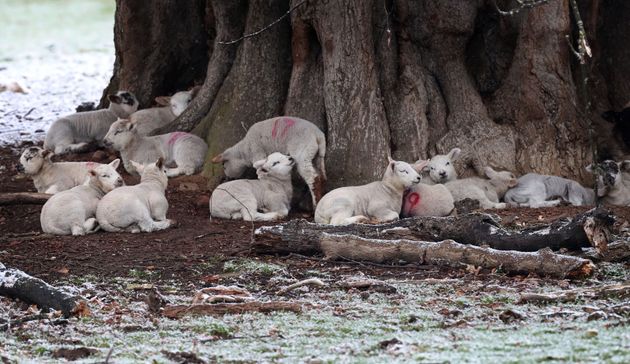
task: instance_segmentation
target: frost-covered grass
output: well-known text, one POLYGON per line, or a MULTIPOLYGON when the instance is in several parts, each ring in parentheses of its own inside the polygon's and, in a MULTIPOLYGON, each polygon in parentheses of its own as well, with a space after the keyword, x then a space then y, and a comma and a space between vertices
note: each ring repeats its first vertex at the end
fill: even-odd
MULTIPOLYGON (((121 279, 112 285, 105 282, 82 282, 82 289, 88 288, 92 298, 93 316, 72 320, 65 327, 34 322, 12 332, 0 334, 0 342, 5 344, 0 354, 12 359, 41 362, 53 362, 52 353, 60 347, 88 347, 98 349, 98 354, 83 360, 87 362, 102 361, 113 346, 112 361, 118 363, 147 362, 168 363, 167 353, 189 352, 206 361, 362 363, 403 362, 471 362, 476 363, 593 362, 630 363, 630 331, 624 324, 629 316, 611 314, 607 319, 589 320, 589 312, 595 308, 608 312, 613 306, 627 304, 627 300, 615 299, 547 305, 517 304, 519 292, 547 292, 602 283, 595 281, 577 282, 529 279, 506 279, 501 275, 477 277, 468 275, 460 279, 390 279, 385 282, 395 287, 398 292, 386 294, 373 291, 346 290, 334 284, 349 274, 313 269, 309 273, 318 273, 329 286, 315 289, 302 288, 283 296, 276 296, 277 286, 292 281, 290 269, 269 263, 276 270, 260 269, 264 262, 242 259, 231 263, 243 275, 235 276, 230 268, 222 284, 236 284, 247 287, 260 300, 286 300, 304 303, 304 313, 242 314, 219 317, 199 316, 174 320, 150 315, 143 300, 145 292, 126 289, 132 283, 144 283, 146 276, 121 279), (515 311, 524 318, 502 322, 499 316, 507 310, 515 311), (268 279, 269 272, 284 279, 268 279)), ((173 304, 190 303, 195 287, 179 286, 174 294, 167 295, 173 304)), ((614 265, 616 270, 628 270, 622 265, 614 265)), ((175 284, 170 281, 163 293, 175 284)))

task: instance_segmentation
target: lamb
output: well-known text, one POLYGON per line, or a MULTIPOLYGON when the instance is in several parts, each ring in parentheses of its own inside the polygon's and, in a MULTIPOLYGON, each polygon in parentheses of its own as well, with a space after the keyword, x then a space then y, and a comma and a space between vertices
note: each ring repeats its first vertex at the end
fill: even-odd
POLYGON ((172 97, 164 96, 160 96, 155 99, 158 104, 162 106, 137 111, 129 116, 129 120, 136 125, 136 130, 139 135, 150 135, 152 131, 165 126, 169 124, 183 112, 194 97, 199 88, 194 88, 188 91, 182 91, 175 93, 172 97))
POLYGON ((517 180, 513 173, 506 171, 496 172, 490 167, 485 167, 484 172, 489 179, 484 179, 477 177, 473 177, 446 182, 445 186, 451 193, 455 201, 459 201, 468 198, 479 201, 481 208, 486 209, 493 208, 498 209, 502 209, 506 207, 505 203, 498 202, 505 194, 508 189, 517 185, 517 180))
POLYGON ((141 136, 136 132, 135 124, 126 119, 120 119, 112 124, 103 142, 120 152, 125 170, 131 174, 137 173, 131 160, 141 164, 147 164, 160 158, 166 159, 167 164, 176 163, 176 167, 167 169, 167 176, 171 177, 183 174, 188 175, 195 174, 203 165, 208 146, 204 140, 192 134, 183 132, 177 132, 154 136, 141 136))
MULTIPOLYGON (((455 169, 453 163, 459 156, 461 153, 461 148, 453 148, 447 155, 436 155, 429 159, 428 162, 423 171, 428 171, 429 178, 423 178, 423 183, 431 185, 438 183, 445 183, 457 179, 457 174, 455 169)), ((420 163, 423 161, 419 161, 416 163, 420 163)))
POLYGON ((41 229, 46 233, 58 235, 84 235, 98 231, 98 225, 95 216, 99 200, 107 193, 123 185, 123 180, 116 170, 120 162, 119 158, 108 164, 103 164, 89 170, 85 183, 54 195, 44 204, 40 216, 41 229))
POLYGON ((212 159, 212 163, 223 163, 225 175, 229 178, 238 178, 242 176, 248 167, 252 166, 254 162, 264 159, 268 155, 274 152, 278 152, 289 155, 295 158, 298 172, 309 188, 314 206, 321 197, 323 184, 326 178, 325 165, 326 142, 324 134, 319 128, 309 121, 294 117, 277 117, 258 122, 251 126, 243 139, 212 159))
POLYGON ((597 176, 597 193, 605 204, 621 206, 630 206, 630 181, 627 174, 630 170, 630 160, 626 160, 618 163, 612 160, 606 160, 595 165, 591 164, 586 167, 587 171, 594 173, 595 168, 599 168, 600 172, 597 176))
POLYGON ((338 188, 327 193, 320 201, 315 210, 315 222, 336 225, 341 225, 365 222, 373 219, 382 222, 398 219, 401 210, 403 194, 406 189, 420 182, 421 177, 407 162, 395 161, 388 157, 389 163, 381 181, 377 181, 364 185, 338 188))
POLYGON ((111 105, 106 109, 84 112, 68 115, 57 120, 50 127, 46 135, 43 148, 53 150, 57 155, 71 152, 79 152, 84 151, 91 141, 101 142, 108 131, 111 124, 115 122, 118 118, 125 118, 137 110, 139 104, 135 96, 131 93, 127 91, 119 91, 114 95, 107 95, 111 105))
MULTIPOLYGON (((404 217, 419 216, 446 216, 452 214, 454 210, 454 199, 449 190, 442 184, 429 185, 423 183, 419 183, 409 188, 404 195, 401 215, 404 217)), ((427 166, 430 161, 421 160, 412 166, 416 171, 420 172, 427 166)))
POLYGON ((40 193, 55 194, 83 184, 88 176, 89 170, 102 166, 102 164, 93 162, 52 162, 51 158, 55 154, 48 150, 37 147, 30 147, 25 149, 21 155, 18 170, 23 172, 32 178, 36 189, 40 193))
POLYGON ((518 179, 518 183, 515 187, 508 190, 504 197, 505 202, 511 205, 523 207, 549 207, 558 206, 561 201, 566 201, 575 206, 590 205, 595 204, 595 195, 593 190, 585 188, 577 182, 572 180, 556 176, 542 175, 534 173, 528 173, 518 179))
POLYGON ((168 202, 165 196, 165 192, 168 181, 162 158, 159 158, 156 162, 144 165, 131 161, 135 168, 141 175, 141 180, 139 184, 132 186, 126 186, 118 188, 105 195, 98 204, 96 211, 96 216, 98 223, 103 230, 110 232, 128 231, 133 233, 148 232, 165 229, 176 223, 166 218, 168 207, 168 202))
POLYGON ((267 221, 279 219, 287 216, 289 211, 292 192, 291 172, 295 163, 293 158, 280 153, 274 152, 265 159, 255 162, 253 166, 257 169, 258 180, 248 180, 244 179, 226 182, 218 186, 213 192, 209 203, 210 213, 214 217, 230 219, 242 219, 246 221, 267 221))

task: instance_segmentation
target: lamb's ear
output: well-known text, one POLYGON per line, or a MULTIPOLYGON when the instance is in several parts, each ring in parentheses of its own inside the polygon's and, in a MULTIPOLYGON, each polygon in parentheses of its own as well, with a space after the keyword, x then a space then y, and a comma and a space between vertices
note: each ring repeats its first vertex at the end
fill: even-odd
POLYGON ((453 148, 447 155, 451 161, 453 161, 457 159, 461 153, 461 149, 459 148, 453 148))
POLYGON ((487 177, 489 178, 493 178, 493 177, 496 173, 493 168, 492 168, 488 166, 484 168, 484 172, 487 177))
POLYGON ((45 159, 46 159, 50 160, 54 154, 51 150, 47 149, 44 149, 41 154, 41 156, 45 159))
POLYGON ((191 95, 193 98, 196 97, 196 96, 201 88, 201 85, 198 85, 193 87, 189 90, 191 93, 191 95))
POLYGON ((625 160, 619 163, 619 169, 624 172, 630 172, 630 160, 625 160))
POLYGON ((518 185, 518 180, 515 178, 511 178, 508 182, 508 187, 510 188, 514 187, 518 185))
POLYGON ((224 161, 223 156, 223 154, 219 154, 211 159, 211 162, 216 164, 217 163, 222 163, 224 161))
POLYGON ((88 170, 88 173, 90 177, 95 177, 97 176, 97 172, 93 169, 89 169, 91 170, 88 170))
POLYGON ((130 162, 137 172, 140 174, 142 173, 144 169, 144 165, 140 163, 136 162, 132 160, 130 160, 130 162))
POLYGON ((120 96, 111 94, 107 96, 107 97, 110 102, 118 104, 122 103, 122 100, 120 96))
POLYGON ((587 172, 592 173, 593 173, 593 164, 590 164, 586 166, 585 169, 587 172))
POLYGON ((169 106, 171 97, 169 96, 159 96, 155 98, 155 101, 158 105, 163 106, 169 106))
POLYGON ((116 159, 109 163, 109 167, 110 166, 115 170, 117 169, 120 163, 120 159, 116 158, 118 159, 116 159))
POLYGON ((263 160, 259 160, 253 163, 253 168, 257 169, 263 166, 266 161, 266 159, 261 159, 263 160))
POLYGON ((429 160, 419 160, 414 164, 413 163, 412 168, 415 170, 419 173, 420 173, 428 166, 429 162, 429 160))
POLYGON ((158 168, 162 168, 164 164, 164 159, 161 157, 159 157, 155 164, 158 168))

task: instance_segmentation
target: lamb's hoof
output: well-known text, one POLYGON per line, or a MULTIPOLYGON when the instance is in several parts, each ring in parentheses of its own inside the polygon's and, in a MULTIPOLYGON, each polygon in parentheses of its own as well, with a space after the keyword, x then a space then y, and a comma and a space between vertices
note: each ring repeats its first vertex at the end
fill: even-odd
POLYGON ((168 222, 169 220, 169 228, 175 228, 179 226, 179 225, 178 221, 177 221, 173 219, 169 219, 168 222))

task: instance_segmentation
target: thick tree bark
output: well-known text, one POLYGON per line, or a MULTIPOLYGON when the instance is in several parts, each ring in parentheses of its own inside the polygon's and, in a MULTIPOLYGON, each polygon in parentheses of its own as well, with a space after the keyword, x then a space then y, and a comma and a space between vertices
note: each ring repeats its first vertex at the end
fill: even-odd
MULTIPOLYGON (((148 105, 154 96, 173 92, 205 78, 200 94, 172 126, 160 131, 191 130, 208 140, 210 157, 239 140, 252 123, 283 113, 309 119, 327 133, 329 188, 368 182, 381 177, 387 154, 411 162, 458 146, 465 152, 456 165, 461 175, 471 174, 486 165, 519 173, 535 172, 591 181, 584 168, 592 159, 585 117, 600 123, 599 113, 611 107, 618 109, 630 99, 627 40, 630 33, 630 7, 625 0, 580 2, 582 15, 595 54, 590 69, 592 112, 582 116, 575 83, 579 78, 576 65, 565 38, 575 27, 569 11, 568 0, 556 0, 524 11, 513 17, 500 16, 491 0, 425 0, 307 1, 275 25, 265 28, 302 0, 199 0, 183 3, 170 0, 147 2, 117 0, 115 35, 117 54, 114 76, 106 92, 123 86, 138 94, 143 105, 148 105), (232 45, 218 44, 264 28, 260 34, 232 45)), ((596 127, 602 149, 610 149, 610 125, 596 127)), ((206 175, 221 176, 221 169, 206 162, 206 175)), ((500 8, 514 6, 514 1, 498 0, 500 8)), ((623 156, 624 150, 606 154, 623 156)))
POLYGON ((321 251, 327 259, 336 259, 343 258, 355 261, 364 261, 378 263, 397 263, 401 261, 412 263, 445 266, 459 268, 463 265, 469 265, 489 269, 501 269, 509 273, 534 273, 542 276, 584 278, 593 274, 595 266, 588 260, 574 257, 555 254, 549 249, 544 249, 533 253, 529 252, 501 251, 488 248, 460 244, 451 240, 447 240, 439 242, 428 242, 402 239, 396 240, 367 239, 352 235, 333 235, 324 233, 320 242, 321 251))
POLYGON ((428 241, 454 240, 462 244, 485 245, 498 250, 535 251, 545 248, 556 250, 563 248, 574 250, 584 247, 590 247, 591 244, 584 230, 584 225, 588 218, 593 218, 602 226, 612 226, 614 220, 605 209, 596 209, 579 215, 569 221, 558 221, 546 226, 517 230, 505 229, 489 215, 481 214, 471 214, 454 217, 414 217, 379 225, 357 224, 346 226, 335 226, 311 223, 304 220, 293 220, 279 225, 262 227, 256 230, 256 238, 252 247, 255 252, 264 253, 290 253, 311 254, 321 252, 320 242, 322 233, 335 234, 352 234, 367 238, 382 239, 410 239, 428 241))

